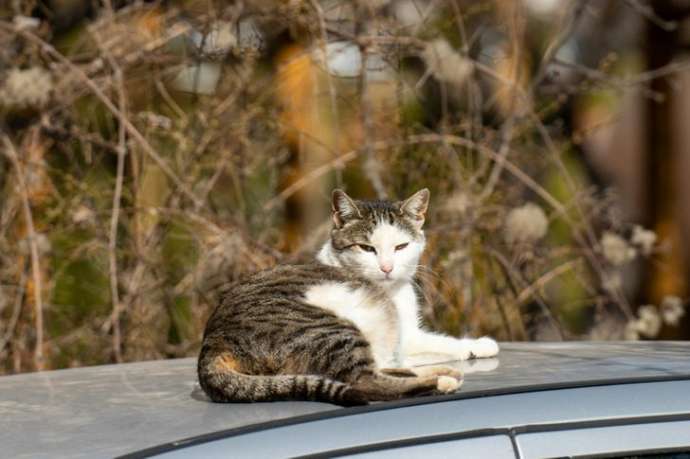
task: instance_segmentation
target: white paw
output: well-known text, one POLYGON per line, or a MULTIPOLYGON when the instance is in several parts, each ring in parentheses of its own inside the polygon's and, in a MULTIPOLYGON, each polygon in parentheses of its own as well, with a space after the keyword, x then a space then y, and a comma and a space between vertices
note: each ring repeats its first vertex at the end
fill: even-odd
POLYGON ((473 357, 479 358, 492 357, 498 354, 499 350, 499 346, 494 339, 487 337, 483 337, 473 341, 470 347, 470 352, 473 357))
POLYGON ((445 394, 454 392, 462 385, 462 381, 449 376, 439 376, 437 382, 437 390, 445 394))

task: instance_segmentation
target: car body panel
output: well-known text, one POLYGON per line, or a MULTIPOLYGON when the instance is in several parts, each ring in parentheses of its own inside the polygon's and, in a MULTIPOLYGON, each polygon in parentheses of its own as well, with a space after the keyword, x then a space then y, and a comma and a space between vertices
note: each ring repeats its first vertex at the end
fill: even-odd
POLYGON ((0 377, 0 442, 2 453, 14 458, 69 457, 111 457, 164 442, 224 429, 338 408, 329 404, 289 402, 266 404, 221 405, 204 401, 197 388, 194 358, 170 360, 63 370, 4 377, 0 377))
MULTIPOLYGON (((472 397, 444 402, 440 397, 436 402, 322 419, 231 436, 227 439, 203 443, 194 447, 194 454, 209 459, 226 457, 227 451, 232 451, 240 457, 264 458, 291 457, 318 454, 332 457, 334 451, 355 449, 359 446, 391 443, 471 432, 488 432, 492 430, 508 430, 530 426, 614 420, 629 418, 690 415, 690 379, 686 380, 587 387, 529 392, 514 394, 472 397)), ((185 449, 177 449, 161 455, 161 459, 178 459, 191 457, 185 449)))
MULTIPOLYGON (((426 419, 444 420, 442 432, 458 429, 471 429, 498 422, 486 413, 503 413, 502 426, 529 420, 536 422, 533 403, 539 403, 537 411, 542 419, 564 414, 550 411, 549 404, 566 403, 561 399, 530 399, 530 393, 536 389, 583 384, 605 384, 617 381, 632 381, 636 378, 677 379, 690 378, 690 342, 588 343, 505 343, 498 358, 450 363, 466 371, 465 382, 459 393, 451 396, 409 400, 401 403, 412 404, 413 415, 425 423, 401 423, 401 416, 388 408, 398 405, 386 403, 360 408, 344 409, 333 405, 309 402, 283 402, 256 404, 214 404, 205 400, 196 383, 196 363, 194 358, 84 368, 0 377, 0 441, 4 453, 14 457, 109 457, 163 444, 173 448, 177 441, 217 431, 258 432, 264 427, 275 427, 280 420, 307 415, 307 419, 318 418, 325 413, 336 416, 344 426, 375 422, 376 430, 389 424, 392 438, 416 435, 421 429, 428 435, 440 433, 432 428, 426 429, 426 419), (487 394, 522 392, 512 409, 507 410, 502 396, 486 397, 487 394), (456 413, 442 408, 447 403, 426 403, 452 400, 451 405, 460 401, 468 404, 454 407, 456 413), (368 413, 377 413, 375 421, 357 418, 368 413), (404 434, 392 432, 399 423, 404 434)), ((629 395, 627 400, 649 412, 678 412, 679 404, 671 400, 650 406, 638 395, 629 395)), ((576 403, 567 417, 578 418, 597 414, 595 405, 576 403)), ((622 403, 605 412, 621 415, 627 414, 622 403)), ((608 396, 599 400, 602 407, 612 403, 608 396)), ((586 397, 587 393, 572 393, 571 396, 586 397)), ((438 360, 438 356, 429 356, 425 361, 438 360)))
POLYGON ((535 459, 549 457, 570 457, 618 454, 623 450, 628 454, 645 452, 658 449, 669 450, 680 448, 690 452, 690 421, 660 422, 604 427, 574 429, 555 432, 540 432, 518 435, 516 440, 521 459, 535 459))

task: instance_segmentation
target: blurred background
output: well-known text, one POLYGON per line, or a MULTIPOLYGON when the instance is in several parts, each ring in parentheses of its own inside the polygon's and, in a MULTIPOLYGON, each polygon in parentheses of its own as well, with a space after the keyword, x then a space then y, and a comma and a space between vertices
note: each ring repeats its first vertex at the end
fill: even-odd
POLYGON ((3 0, 0 9, 0 374, 108 363, 196 355, 204 326, 223 286, 255 270, 308 258, 329 235, 331 190, 338 185, 354 197, 400 199, 425 186, 433 193, 426 226, 428 245, 419 279, 428 326, 454 334, 491 335, 501 340, 621 340, 690 338, 690 322, 686 309, 690 269, 690 0, 271 0, 237 1, 3 0))

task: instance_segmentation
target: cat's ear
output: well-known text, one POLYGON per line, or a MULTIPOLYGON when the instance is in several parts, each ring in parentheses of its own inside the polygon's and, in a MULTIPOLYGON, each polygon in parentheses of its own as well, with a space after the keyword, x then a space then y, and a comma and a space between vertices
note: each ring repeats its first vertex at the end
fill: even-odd
POLYGON ((333 221, 336 227, 339 228, 348 220, 353 219, 361 219, 362 217, 360 210, 357 207, 354 201, 343 191, 339 189, 335 189, 332 194, 332 203, 333 221))
POLYGON ((400 210, 401 214, 406 215, 415 225, 419 230, 423 225, 425 220, 425 216, 428 206, 430 195, 430 191, 426 188, 418 191, 400 204, 400 210))

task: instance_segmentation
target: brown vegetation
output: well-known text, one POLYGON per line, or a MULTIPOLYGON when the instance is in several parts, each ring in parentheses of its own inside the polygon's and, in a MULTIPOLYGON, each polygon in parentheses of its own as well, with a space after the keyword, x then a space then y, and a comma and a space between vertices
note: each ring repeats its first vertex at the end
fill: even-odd
POLYGON ((679 190, 659 178, 680 165, 676 153, 688 144, 674 144, 674 119, 690 107, 687 60, 673 50, 681 47, 690 7, 650 7, 642 1, 364 1, 180 1, 158 2, 24 0, 0 8, 0 373, 190 355, 196 354, 204 325, 222 285, 254 270, 309 255, 328 236, 329 191, 337 185, 360 197, 400 197, 424 186, 432 190, 432 205, 427 223, 428 249, 420 276, 427 298, 426 317, 432 326, 453 333, 491 334, 502 340, 687 338, 690 333, 682 299, 687 293, 684 227, 666 198, 679 190), (669 39, 669 51, 653 63, 646 58, 647 47, 669 39), (668 108, 671 95, 686 102, 668 108), (635 38, 648 31, 648 42, 635 38))

